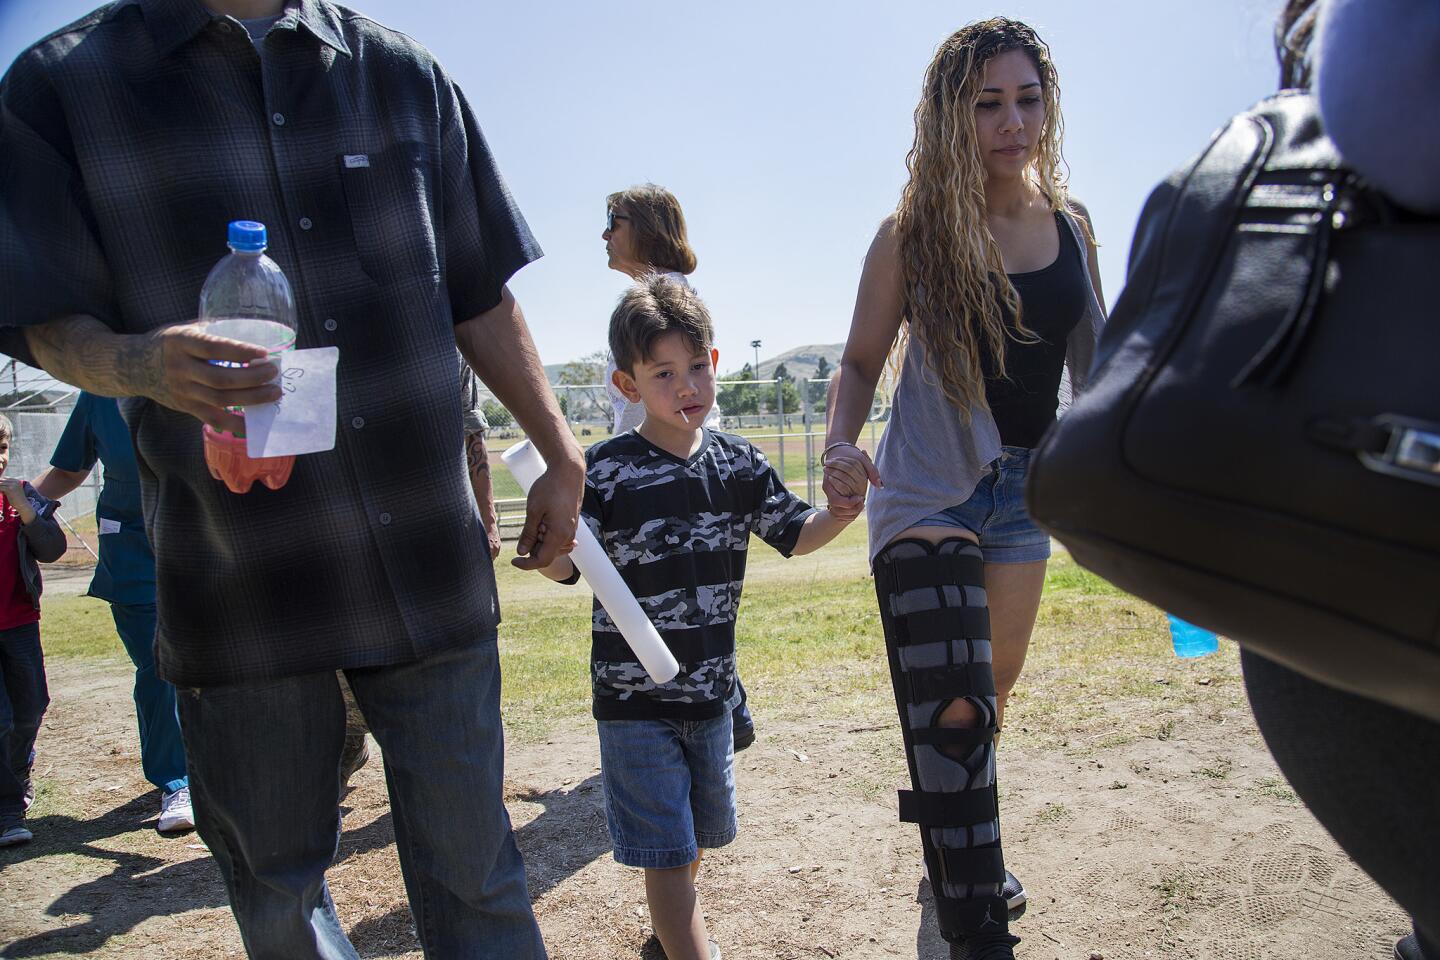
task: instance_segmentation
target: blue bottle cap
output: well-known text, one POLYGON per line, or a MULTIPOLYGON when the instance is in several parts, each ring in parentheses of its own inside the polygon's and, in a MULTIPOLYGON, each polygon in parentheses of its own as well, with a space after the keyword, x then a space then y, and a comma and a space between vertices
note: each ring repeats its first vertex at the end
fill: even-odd
POLYGON ((253 221, 239 220, 230 223, 228 227, 228 245, 236 251, 255 252, 264 250, 267 245, 267 234, 265 224, 253 221))

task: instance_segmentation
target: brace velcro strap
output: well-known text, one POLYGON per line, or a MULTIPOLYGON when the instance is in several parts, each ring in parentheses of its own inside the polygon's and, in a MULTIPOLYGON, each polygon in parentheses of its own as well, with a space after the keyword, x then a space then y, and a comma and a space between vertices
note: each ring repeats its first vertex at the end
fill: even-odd
POLYGON ((997 729, 991 725, 980 727, 926 727, 910 731, 911 745, 934 746, 979 746, 992 742, 997 729))
POLYGON ((966 848, 942 848, 937 851, 941 866, 941 878, 943 882, 954 884, 1004 884, 1005 874, 1002 847, 998 844, 989 846, 966 848))
POLYGON ((896 617, 894 631, 896 644, 909 645, 936 642, 947 642, 954 639, 989 639, 991 635, 989 610, 987 606, 961 606, 917 611, 896 617))
POLYGON ((971 827, 992 822, 998 818, 997 798, 993 787, 951 792, 899 791, 899 821, 930 827, 971 827))
POLYGON ((1008 908, 1004 897, 950 898, 935 890, 936 919, 942 934, 946 940, 954 942, 973 942, 973 938, 982 935, 1005 936, 1008 932, 1008 908))
POLYGON ((915 669, 902 673, 910 696, 910 702, 915 704, 973 696, 994 696, 996 691, 991 663, 985 662, 976 662, 963 665, 915 669))
POLYGON ((965 552, 940 555, 931 555, 893 560, 883 565, 888 569, 888 579, 895 593, 930 587, 967 584, 979 586, 984 584, 983 559, 965 552))

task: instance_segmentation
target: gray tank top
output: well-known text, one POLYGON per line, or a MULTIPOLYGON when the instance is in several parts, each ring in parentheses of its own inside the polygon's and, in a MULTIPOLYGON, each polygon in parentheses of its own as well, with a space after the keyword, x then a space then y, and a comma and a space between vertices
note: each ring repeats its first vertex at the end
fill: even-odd
MULTIPOLYGON (((989 465, 1001 456, 1001 440, 988 407, 972 404, 968 427, 944 395, 935 372, 928 365, 925 347, 914 337, 909 341, 883 435, 876 451, 876 465, 885 487, 871 487, 866 507, 871 560, 890 541, 917 522, 969 499, 989 465)), ((1085 313, 1067 340, 1066 371, 1059 388, 1060 414, 1068 407, 1073 393, 1084 390, 1104 317, 1086 259, 1085 274, 1091 290, 1085 313)), ((1088 250, 1082 229, 1067 210, 1063 215, 1081 251, 1088 250)))

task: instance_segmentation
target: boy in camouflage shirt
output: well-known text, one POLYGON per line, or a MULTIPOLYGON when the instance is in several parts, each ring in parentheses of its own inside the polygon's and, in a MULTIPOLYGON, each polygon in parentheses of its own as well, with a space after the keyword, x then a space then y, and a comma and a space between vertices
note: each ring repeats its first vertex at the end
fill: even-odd
MULTIPOLYGON (((735 681, 735 624, 751 532, 787 556, 810 553, 834 538, 859 511, 815 510, 788 491, 761 451, 741 437, 708 430, 701 423, 714 402, 716 353, 708 310, 688 285, 664 275, 642 279, 625 295, 611 319, 609 341, 618 367, 613 380, 630 402, 645 404, 643 425, 590 448, 582 515, 680 664, 679 675, 662 685, 652 682, 599 602, 594 605, 592 635, 593 712, 599 729, 605 807, 617 862, 645 869, 646 893, 655 930, 669 960, 701 960, 720 956, 706 929, 694 886, 702 849, 727 845, 736 835, 731 711, 739 699, 735 681)), ((543 570, 550 578, 573 584, 579 576, 567 557, 543 570)))

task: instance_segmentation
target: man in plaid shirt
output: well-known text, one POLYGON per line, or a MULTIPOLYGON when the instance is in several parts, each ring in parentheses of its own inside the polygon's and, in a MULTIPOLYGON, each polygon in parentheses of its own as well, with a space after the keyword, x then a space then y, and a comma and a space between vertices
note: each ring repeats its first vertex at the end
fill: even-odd
POLYGON ((246 947, 255 956, 352 957, 323 878, 338 841, 338 767, 346 720, 335 672, 343 669, 385 755, 399 851, 418 932, 430 956, 526 958, 544 956, 501 794, 502 756, 495 632, 499 617, 491 559, 465 470, 455 346, 541 449, 551 471, 533 487, 519 549, 529 567, 547 566, 574 534, 585 465, 552 396, 507 278, 541 253, 503 183, 465 98, 423 46, 351 10, 314 0, 119 0, 38 42, 19 57, 0 86, 0 348, 64 381, 121 401, 140 465, 146 524, 157 557, 159 673, 178 687, 198 829, 221 866, 246 947), (276 370, 259 348, 209 336, 191 320, 207 270, 224 254, 225 224, 233 219, 261 220, 297 298, 299 348, 338 345, 338 431, 334 450, 299 457, 286 487, 234 495, 207 474, 199 421, 233 432, 242 423, 225 408, 277 399, 276 370), (259 361, 237 369, 208 360, 259 361))

